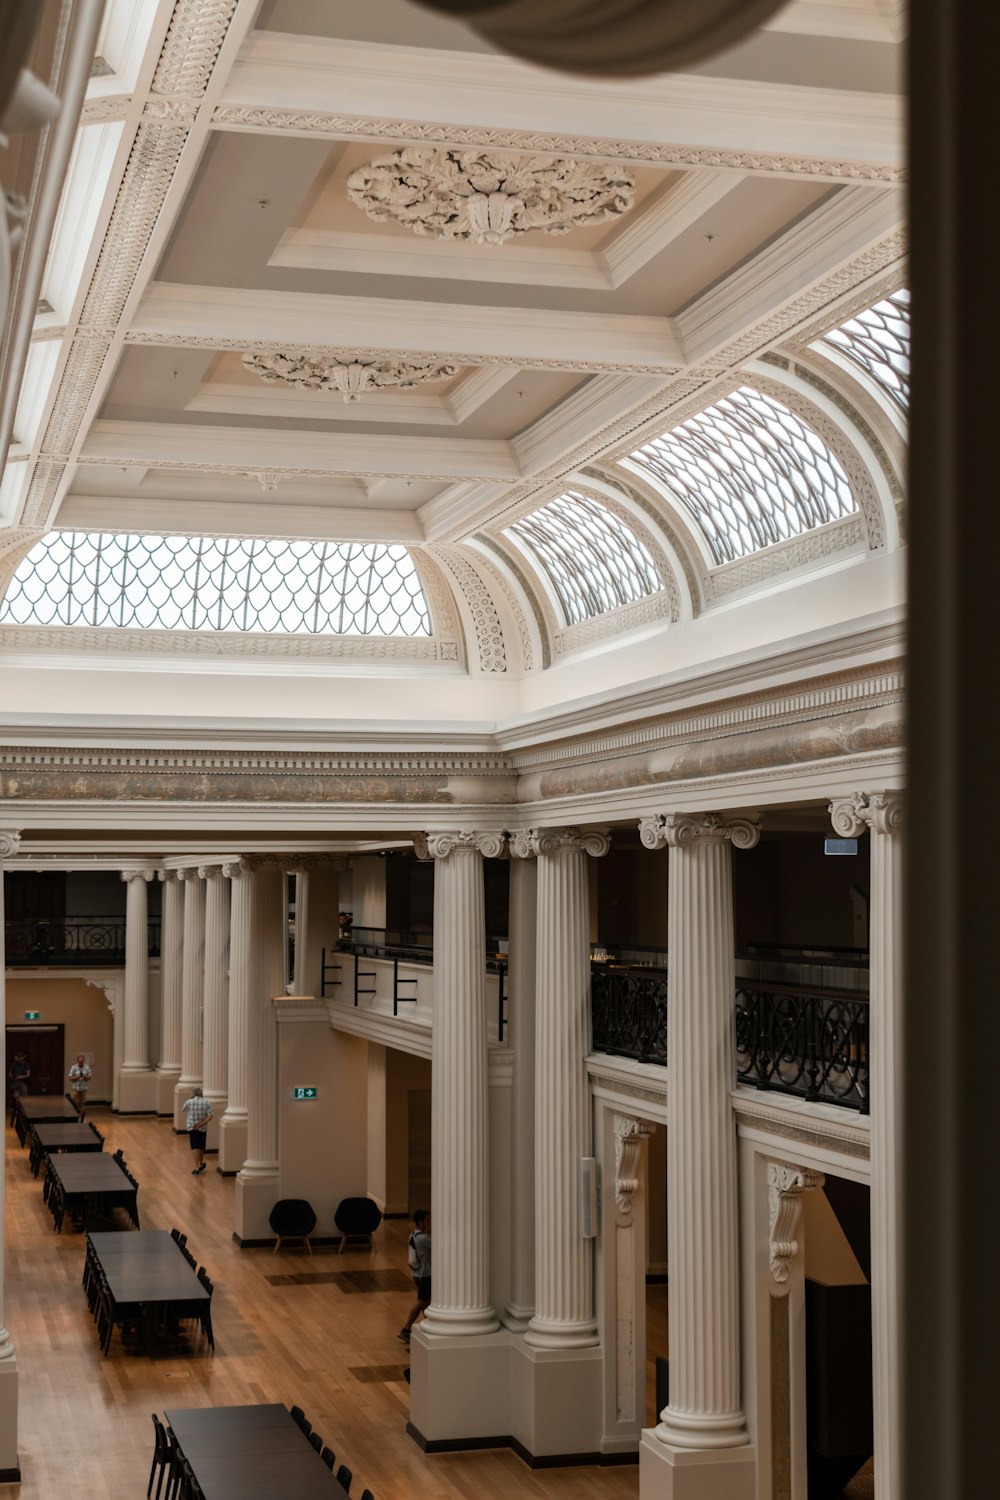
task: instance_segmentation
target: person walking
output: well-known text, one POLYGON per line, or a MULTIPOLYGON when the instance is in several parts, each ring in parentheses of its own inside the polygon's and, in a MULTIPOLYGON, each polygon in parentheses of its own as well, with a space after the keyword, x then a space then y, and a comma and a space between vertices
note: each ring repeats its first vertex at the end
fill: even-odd
POLYGON ((71 1067, 68 1075, 75 1104, 81 1115, 87 1099, 88 1088, 92 1075, 92 1070, 83 1053, 77 1055, 76 1061, 71 1067))
POLYGON ((191 1175, 200 1175, 205 1169, 204 1155, 207 1141, 207 1126, 212 1118, 212 1106, 204 1097, 201 1087, 194 1087, 192 1097, 182 1106, 186 1117, 190 1148, 194 1155, 195 1165, 191 1175))
POLYGON ((31 1075, 31 1066, 24 1052, 17 1052, 14 1057, 9 1070, 9 1076, 11 1081, 10 1090, 12 1098, 22 1097, 28 1093, 28 1087, 31 1075))
POLYGON ((397 1337, 405 1344, 409 1344, 412 1325, 431 1303, 431 1213, 421 1208, 413 1214, 414 1229, 408 1238, 408 1262, 414 1279, 417 1299, 397 1337))

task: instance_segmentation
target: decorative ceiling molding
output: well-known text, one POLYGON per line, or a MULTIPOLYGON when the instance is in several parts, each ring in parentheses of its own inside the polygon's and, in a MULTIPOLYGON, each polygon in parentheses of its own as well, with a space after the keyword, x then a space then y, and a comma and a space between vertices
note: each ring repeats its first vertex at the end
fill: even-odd
POLYGON ((559 235, 581 228, 608 223, 634 207, 635 179, 628 173, 584 160, 520 155, 477 149, 441 150, 409 147, 380 157, 354 171, 347 180, 347 197, 375 222, 395 221, 419 234, 446 240, 471 240, 477 244, 501 244, 510 237, 533 231, 559 235))
POLYGON ((507 673, 506 648, 502 624, 491 595, 475 568, 458 547, 436 548, 436 553, 455 578, 472 618, 476 633, 479 669, 484 673, 507 673))
POLYGON ((0 625, 0 651, 7 655, 20 652, 40 658, 48 654, 104 658, 135 657, 221 660, 232 662, 243 660, 280 660, 338 661, 457 664, 460 660, 459 644, 424 637, 342 636, 306 637, 282 634, 175 631, 171 630, 0 625))
POLYGON ((460 367, 457 363, 432 356, 422 358, 387 354, 373 359, 358 353, 346 353, 335 359, 314 357, 299 351, 273 349, 245 352, 242 365, 265 382, 285 384, 300 390, 341 393, 345 403, 358 401, 365 393, 391 387, 407 390, 429 382, 439 381, 456 376, 460 367))
POLYGON ((695 167, 843 181, 896 183, 904 181, 904 169, 895 165, 858 160, 847 160, 768 151, 724 149, 581 135, 573 135, 335 114, 322 111, 223 103, 215 109, 211 122, 216 128, 326 136, 330 138, 427 142, 447 147, 480 147, 666 166, 695 167))
POLYGON ((526 672, 533 669, 535 652, 530 629, 522 606, 500 569, 492 562, 487 559, 477 555, 477 564, 487 575, 502 595, 516 625, 520 641, 523 667, 526 672))

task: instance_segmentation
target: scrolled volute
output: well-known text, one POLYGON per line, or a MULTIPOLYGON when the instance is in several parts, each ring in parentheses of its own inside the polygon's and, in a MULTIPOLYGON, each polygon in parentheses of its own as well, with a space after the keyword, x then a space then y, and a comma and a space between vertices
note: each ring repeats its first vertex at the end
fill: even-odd
POLYGON ((901 833, 903 828, 904 814, 904 797, 900 791, 888 791, 880 793, 871 794, 869 798, 869 819, 872 832, 884 835, 901 833))
POLYGON ((135 867, 120 870, 120 877, 122 881, 128 883, 137 880, 149 882, 156 878, 156 873, 155 869, 148 867, 135 867))
POLYGON ((728 841, 736 848, 749 849, 755 846, 761 834, 757 816, 724 818, 717 812, 703 813, 673 813, 659 814, 642 820, 640 824, 640 838, 645 847, 658 850, 665 845, 674 848, 686 848, 702 840, 728 841))
POLYGON ((19 831, 9 830, 0 830, 0 860, 13 856, 20 846, 21 836, 19 831))
POLYGON ((610 848, 610 835, 606 829, 582 830, 577 827, 528 830, 532 851, 537 855, 552 855, 573 851, 581 851, 594 858, 603 857, 610 848))
POLYGON ((504 851, 505 833, 498 831, 480 831, 465 829, 452 831, 432 832, 414 837, 414 847, 419 859, 445 859, 455 851, 478 852, 488 858, 496 858, 504 851))
POLYGON ((865 831, 868 823, 868 799, 865 793, 855 792, 848 798, 831 801, 828 808, 833 828, 838 837, 847 838, 856 838, 865 831))
POLYGON ((850 798, 832 801, 828 806, 833 827, 839 837, 856 838, 868 828, 875 834, 898 834, 902 832, 904 812, 904 796, 899 790, 874 793, 854 792, 850 798))

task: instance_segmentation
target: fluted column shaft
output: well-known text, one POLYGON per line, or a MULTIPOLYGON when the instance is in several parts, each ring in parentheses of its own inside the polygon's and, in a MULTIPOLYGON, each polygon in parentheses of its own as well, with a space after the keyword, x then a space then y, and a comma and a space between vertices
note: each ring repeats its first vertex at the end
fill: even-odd
POLYGON ((176 871, 160 871, 160 878, 163 884, 161 923, 161 1031, 159 1072, 179 1071, 181 1064, 182 1029, 184 884, 178 880, 176 871))
POLYGON ((295 877, 295 933, 292 993, 296 995, 306 995, 311 992, 305 988, 305 977, 307 966, 307 938, 309 927, 310 869, 303 863, 294 865, 295 877))
POLYGON ((898 1403, 901 1384, 898 1269, 900 1264, 898 1178, 903 1036, 902 1007, 902 929, 903 799, 899 792, 861 794, 829 806, 835 830, 841 837, 856 837, 867 827, 870 831, 870 983, 869 1028, 871 1279, 874 1416, 874 1457, 876 1494, 894 1496, 902 1492, 901 1417, 898 1403))
POLYGON ((273 999, 285 991, 286 893, 284 870, 276 863, 264 862, 254 869, 251 921, 253 964, 250 986, 247 1033, 247 1081, 248 1127, 247 1156, 240 1175, 245 1179, 276 1175, 278 1170, 277 1110, 277 1025, 273 999))
POLYGON ((499 1325, 489 1298, 488 1202, 489 1194, 484 882, 481 851, 500 853, 502 838, 463 832, 428 836, 426 849, 435 859, 434 922, 435 997, 432 1078, 432 1145, 433 1299, 422 1326, 425 1333, 435 1335, 473 1335, 493 1332, 499 1325))
POLYGON ((154 874, 152 869, 138 869, 122 870, 122 879, 126 885, 126 931, 122 1071, 149 1071, 148 985, 148 914, 147 887, 154 874))
POLYGON ((529 836, 537 859, 537 922, 535 1104, 535 1310, 524 1338, 529 1344, 550 1348, 583 1347, 597 1343, 593 1280, 593 1240, 582 1236, 582 1158, 592 1156, 592 1123, 589 1085, 584 1064, 590 1048, 590 998, 588 853, 604 854, 609 841, 601 835, 581 835, 577 830, 543 831, 529 836))
POLYGON ((511 1133, 512 1183, 510 1217, 511 1257, 511 1297, 501 1316, 505 1327, 524 1333, 534 1312, 535 1246, 535 995, 537 948, 537 864, 534 858, 512 858, 510 865, 508 994, 508 1042, 514 1053, 511 1089, 511 1133))
POLYGON ((742 820, 725 823, 715 815, 669 815, 641 828, 646 847, 669 846, 668 949, 668 1257, 670 1281, 670 1401, 656 1430, 660 1440, 677 1447, 703 1450, 736 1447, 748 1443, 741 1393, 736 1129, 729 1096, 735 1079, 734 1027, 735 961, 730 841, 750 848, 759 836, 754 824, 742 820))
POLYGON ((178 1089, 187 1090, 202 1084, 202 1016, 204 973, 205 909, 205 883, 193 868, 178 872, 185 884, 183 935, 181 1064, 181 1076, 178 1089))
MULTIPOLYGON (((9 1426, 16 1453, 17 1423, 16 1366, 14 1347, 4 1322, 4 1264, 5 1252, 4 1223, 5 1201, 4 1178, 5 1165, 3 1153, 0 1153, 0 1373, 10 1372, 10 1387, 5 1380, 0 1389, 0 1399, 11 1407, 9 1412, 0 1405, 0 1420, 6 1430, 9 1426)), ((0 1014, 6 1016, 5 977, 4 877, 3 872, 4 860, 16 852, 20 843, 19 832, 0 829, 0 1014)), ((0 1065, 6 1078, 8 1065, 6 1058, 6 1030, 4 1029, 0 1042, 0 1065)))
POLYGON ((227 975, 229 944, 229 883, 220 866, 204 868, 206 896, 204 962, 204 1032, 203 1071, 205 1096, 216 1107, 213 1111, 217 1118, 221 1115, 227 1095, 228 1055, 228 992, 227 975))
POLYGON ((240 865, 229 865, 222 868, 231 882, 227 1058, 227 1101, 224 1122, 246 1124, 248 1115, 247 1098, 247 1052, 252 983, 254 968, 252 947, 254 874, 240 865))

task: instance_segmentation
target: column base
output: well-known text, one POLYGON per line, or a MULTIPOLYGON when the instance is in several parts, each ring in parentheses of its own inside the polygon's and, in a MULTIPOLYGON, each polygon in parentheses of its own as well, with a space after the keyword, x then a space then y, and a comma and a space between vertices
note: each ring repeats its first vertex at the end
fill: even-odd
POLYGON ((157 1100, 157 1085, 156 1074, 150 1069, 130 1069, 122 1068, 119 1073, 118 1086, 118 1112, 126 1114, 155 1113, 157 1100))
POLYGON ((175 1086, 172 1110, 175 1130, 187 1130, 187 1118, 183 1111, 183 1106, 192 1096, 194 1087, 201 1087, 203 1081, 199 1078, 180 1078, 175 1086))
POLYGON ((422 1329, 426 1336, 456 1338, 489 1336, 499 1331, 500 1324, 492 1308, 488 1306, 478 1309, 435 1309, 433 1302, 423 1320, 422 1329))
POLYGON ((172 1117, 174 1113, 174 1093, 180 1078, 180 1069, 176 1067, 162 1068, 158 1067, 155 1072, 156 1086, 156 1113, 161 1116, 167 1116, 172 1117))
POLYGON ((604 1356, 601 1347, 556 1350, 533 1347, 523 1338, 512 1339, 510 1391, 511 1431, 516 1448, 523 1448, 537 1458, 561 1455, 584 1463, 601 1451, 603 1435, 603 1404, 604 1356))
POLYGON ((582 1349, 599 1345, 596 1322, 590 1321, 578 1324, 539 1321, 537 1317, 533 1317, 525 1334, 525 1340, 527 1344, 540 1350, 573 1350, 582 1349))
POLYGON ((18 1454, 18 1371, 14 1354, 10 1353, 7 1358, 0 1360, 0 1483, 18 1483, 21 1477, 18 1454))
POLYGON ((732 1448, 707 1450, 675 1447, 660 1440, 653 1429, 643 1429, 640 1443, 640 1500, 753 1500, 755 1487, 756 1451, 748 1444, 732 1448))
POLYGON ((529 1307, 521 1308, 509 1303, 504 1308, 500 1316, 503 1327, 512 1333, 519 1334, 525 1333, 534 1314, 534 1309, 529 1307))
POLYGON ((489 1446, 489 1439, 506 1446, 511 1432, 510 1397, 510 1336, 502 1332, 480 1337, 427 1335, 420 1324, 413 1329, 410 1347, 411 1377, 410 1424, 422 1446, 489 1446))
POLYGON ((241 1170, 236 1179, 234 1234, 240 1243, 274 1244, 276 1237, 269 1224, 269 1216, 280 1195, 280 1181, 277 1168, 272 1172, 247 1174, 241 1170))
POLYGON ((245 1114, 242 1118, 225 1116, 220 1125, 218 1170, 225 1175, 234 1175, 242 1170, 247 1154, 248 1128, 248 1120, 245 1114))
POLYGON ((227 1104, 227 1098, 226 1093, 212 1092, 205 1090, 205 1097, 211 1105, 213 1117, 208 1126, 206 1150, 211 1153, 218 1152, 220 1148, 221 1126, 227 1104))

